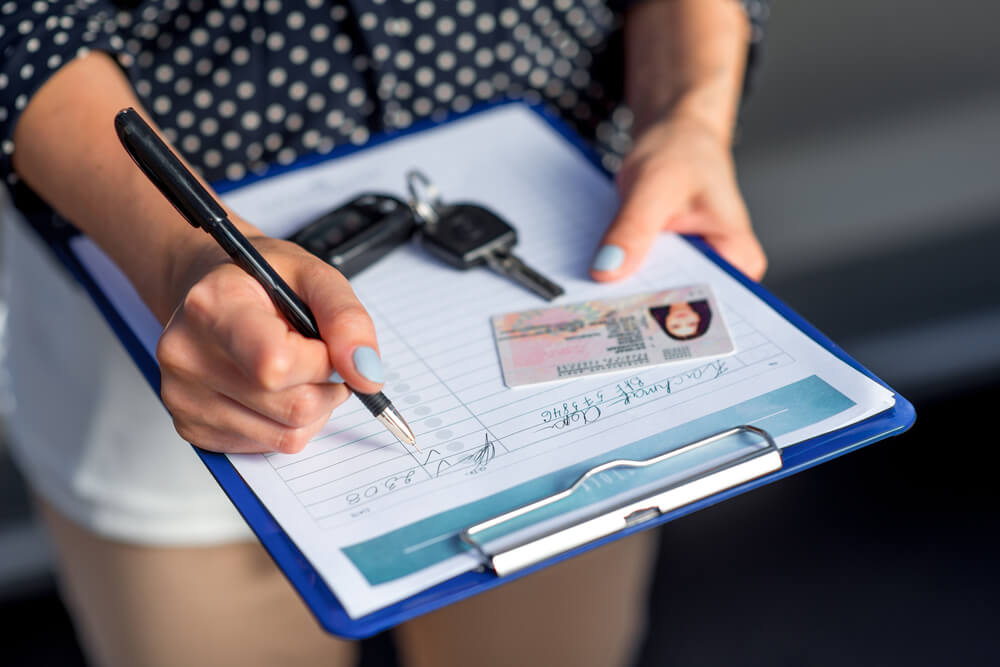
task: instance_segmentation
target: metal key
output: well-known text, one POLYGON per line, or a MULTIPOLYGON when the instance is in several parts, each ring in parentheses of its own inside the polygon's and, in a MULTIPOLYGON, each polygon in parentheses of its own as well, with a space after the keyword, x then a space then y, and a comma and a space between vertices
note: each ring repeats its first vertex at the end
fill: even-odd
POLYGON ((461 270, 486 265, 498 273, 511 279, 547 300, 552 300, 564 293, 563 288, 529 267, 511 251, 517 240, 516 230, 508 223, 490 210, 476 204, 466 203, 443 205, 425 176, 419 172, 409 172, 408 179, 410 186, 411 206, 424 223, 417 236, 423 247, 452 266, 461 270), (420 181, 434 195, 431 201, 418 197, 414 180, 420 181))

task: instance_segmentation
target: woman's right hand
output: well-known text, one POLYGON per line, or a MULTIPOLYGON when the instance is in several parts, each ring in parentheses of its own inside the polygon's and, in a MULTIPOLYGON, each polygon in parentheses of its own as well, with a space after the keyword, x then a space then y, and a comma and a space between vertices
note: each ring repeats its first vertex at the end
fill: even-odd
POLYGON ((78 227, 111 257, 165 328, 156 350, 161 370, 161 395, 179 434, 201 448, 225 452, 299 451, 322 428, 333 409, 350 395, 343 383, 328 381, 335 370, 351 388, 364 392, 378 392, 382 376, 373 324, 342 274, 292 243, 268 238, 234 215, 233 220, 313 311, 323 340, 306 339, 286 323, 260 285, 232 262, 209 236, 187 224, 123 150, 112 123, 120 108, 142 108, 122 70, 107 53, 96 51, 65 64, 32 96, 15 127, 13 164, 20 177, 49 204, 78 227))
POLYGON ((260 284, 228 259, 224 252, 202 235, 204 242, 174 265, 176 307, 166 325, 155 352, 161 368, 161 398, 171 414, 178 434, 193 444, 214 451, 234 453, 269 452, 297 453, 324 426, 334 408, 349 398, 349 391, 342 381, 359 391, 373 393, 379 390, 383 378, 374 325, 346 279, 332 267, 290 242, 257 235, 249 239, 314 313, 323 341, 303 337, 281 316, 260 284), (329 380, 335 371, 340 377, 335 383, 329 380))

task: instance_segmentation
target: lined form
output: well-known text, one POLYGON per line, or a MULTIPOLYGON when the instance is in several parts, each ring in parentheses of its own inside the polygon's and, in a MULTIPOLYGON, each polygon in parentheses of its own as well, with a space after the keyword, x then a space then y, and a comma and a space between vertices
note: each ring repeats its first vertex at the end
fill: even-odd
MULTIPOLYGON (((651 455, 746 421, 770 431, 782 447, 852 423, 892 407, 892 394, 812 341, 682 238, 663 234, 636 276, 616 284, 596 284, 588 278, 588 264, 618 204, 613 184, 575 147, 532 110, 510 104, 344 157, 248 185, 225 196, 228 205, 269 233, 283 237, 318 214, 365 191, 405 195, 405 171, 420 167, 440 188, 445 201, 473 201, 487 206, 515 225, 520 238, 516 254, 567 289, 557 303, 604 299, 699 283, 711 284, 735 343, 733 355, 511 389, 504 386, 489 318, 499 313, 541 307, 544 301, 488 270, 454 271, 414 245, 401 248, 351 281, 375 322, 386 378, 385 391, 416 433, 420 451, 402 446, 353 398, 339 408, 319 435, 300 454, 231 455, 231 462, 354 617, 368 613, 479 565, 475 557, 461 547, 456 535, 462 528, 568 486, 588 466, 614 454, 651 455)), ((141 312, 134 319, 151 351, 157 334, 141 312)), ((99 252, 92 247, 74 247, 83 260, 99 267, 99 252)), ((593 483, 628 486, 629 475, 606 475, 593 483)))
POLYGON ((356 514, 356 510, 388 496, 402 487, 420 484, 449 475, 501 465, 507 455, 581 429, 603 432, 621 421, 615 417, 630 412, 641 403, 657 405, 669 396, 672 403, 794 361, 733 312, 728 314, 740 353, 689 367, 665 366, 657 372, 613 374, 600 382, 572 380, 539 388, 510 391, 503 386, 487 328, 483 348, 447 364, 418 358, 395 337, 382 335, 382 350, 389 362, 387 387, 415 429, 422 451, 403 450, 390 435, 380 433, 362 408, 346 413, 312 443, 308 452, 298 456, 267 455, 272 466, 319 524, 332 527, 356 514), (405 372, 406 382, 396 380, 405 372))

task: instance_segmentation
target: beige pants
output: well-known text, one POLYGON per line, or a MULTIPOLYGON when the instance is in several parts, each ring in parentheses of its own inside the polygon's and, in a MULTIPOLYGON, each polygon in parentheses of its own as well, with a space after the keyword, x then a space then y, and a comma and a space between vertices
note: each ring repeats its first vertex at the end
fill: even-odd
MULTIPOLYGON (((84 647, 95 666, 276 666, 313 665, 346 666, 356 663, 358 644, 326 635, 262 548, 257 543, 191 548, 156 548, 135 546, 100 538, 73 523, 42 502, 39 510, 48 528, 58 560, 62 592, 84 647)), ((645 627, 646 591, 654 555, 654 534, 648 530, 404 624, 395 631, 401 662, 417 667, 489 667, 493 665, 603 667, 629 664, 645 627)))

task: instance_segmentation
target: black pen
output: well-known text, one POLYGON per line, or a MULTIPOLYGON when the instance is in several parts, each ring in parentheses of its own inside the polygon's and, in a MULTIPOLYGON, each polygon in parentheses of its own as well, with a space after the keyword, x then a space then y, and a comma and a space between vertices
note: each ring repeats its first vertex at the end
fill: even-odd
MULTIPOLYGON (((319 330, 312 312, 266 261, 244 235, 230 222, 224 209, 135 110, 130 107, 119 112, 115 118, 115 127, 121 142, 131 157, 150 180, 192 226, 202 228, 212 236, 236 264, 259 282, 282 314, 303 336, 320 339, 319 330)), ((406 422, 383 393, 369 394, 354 392, 365 406, 402 443, 415 445, 415 436, 406 422)))

